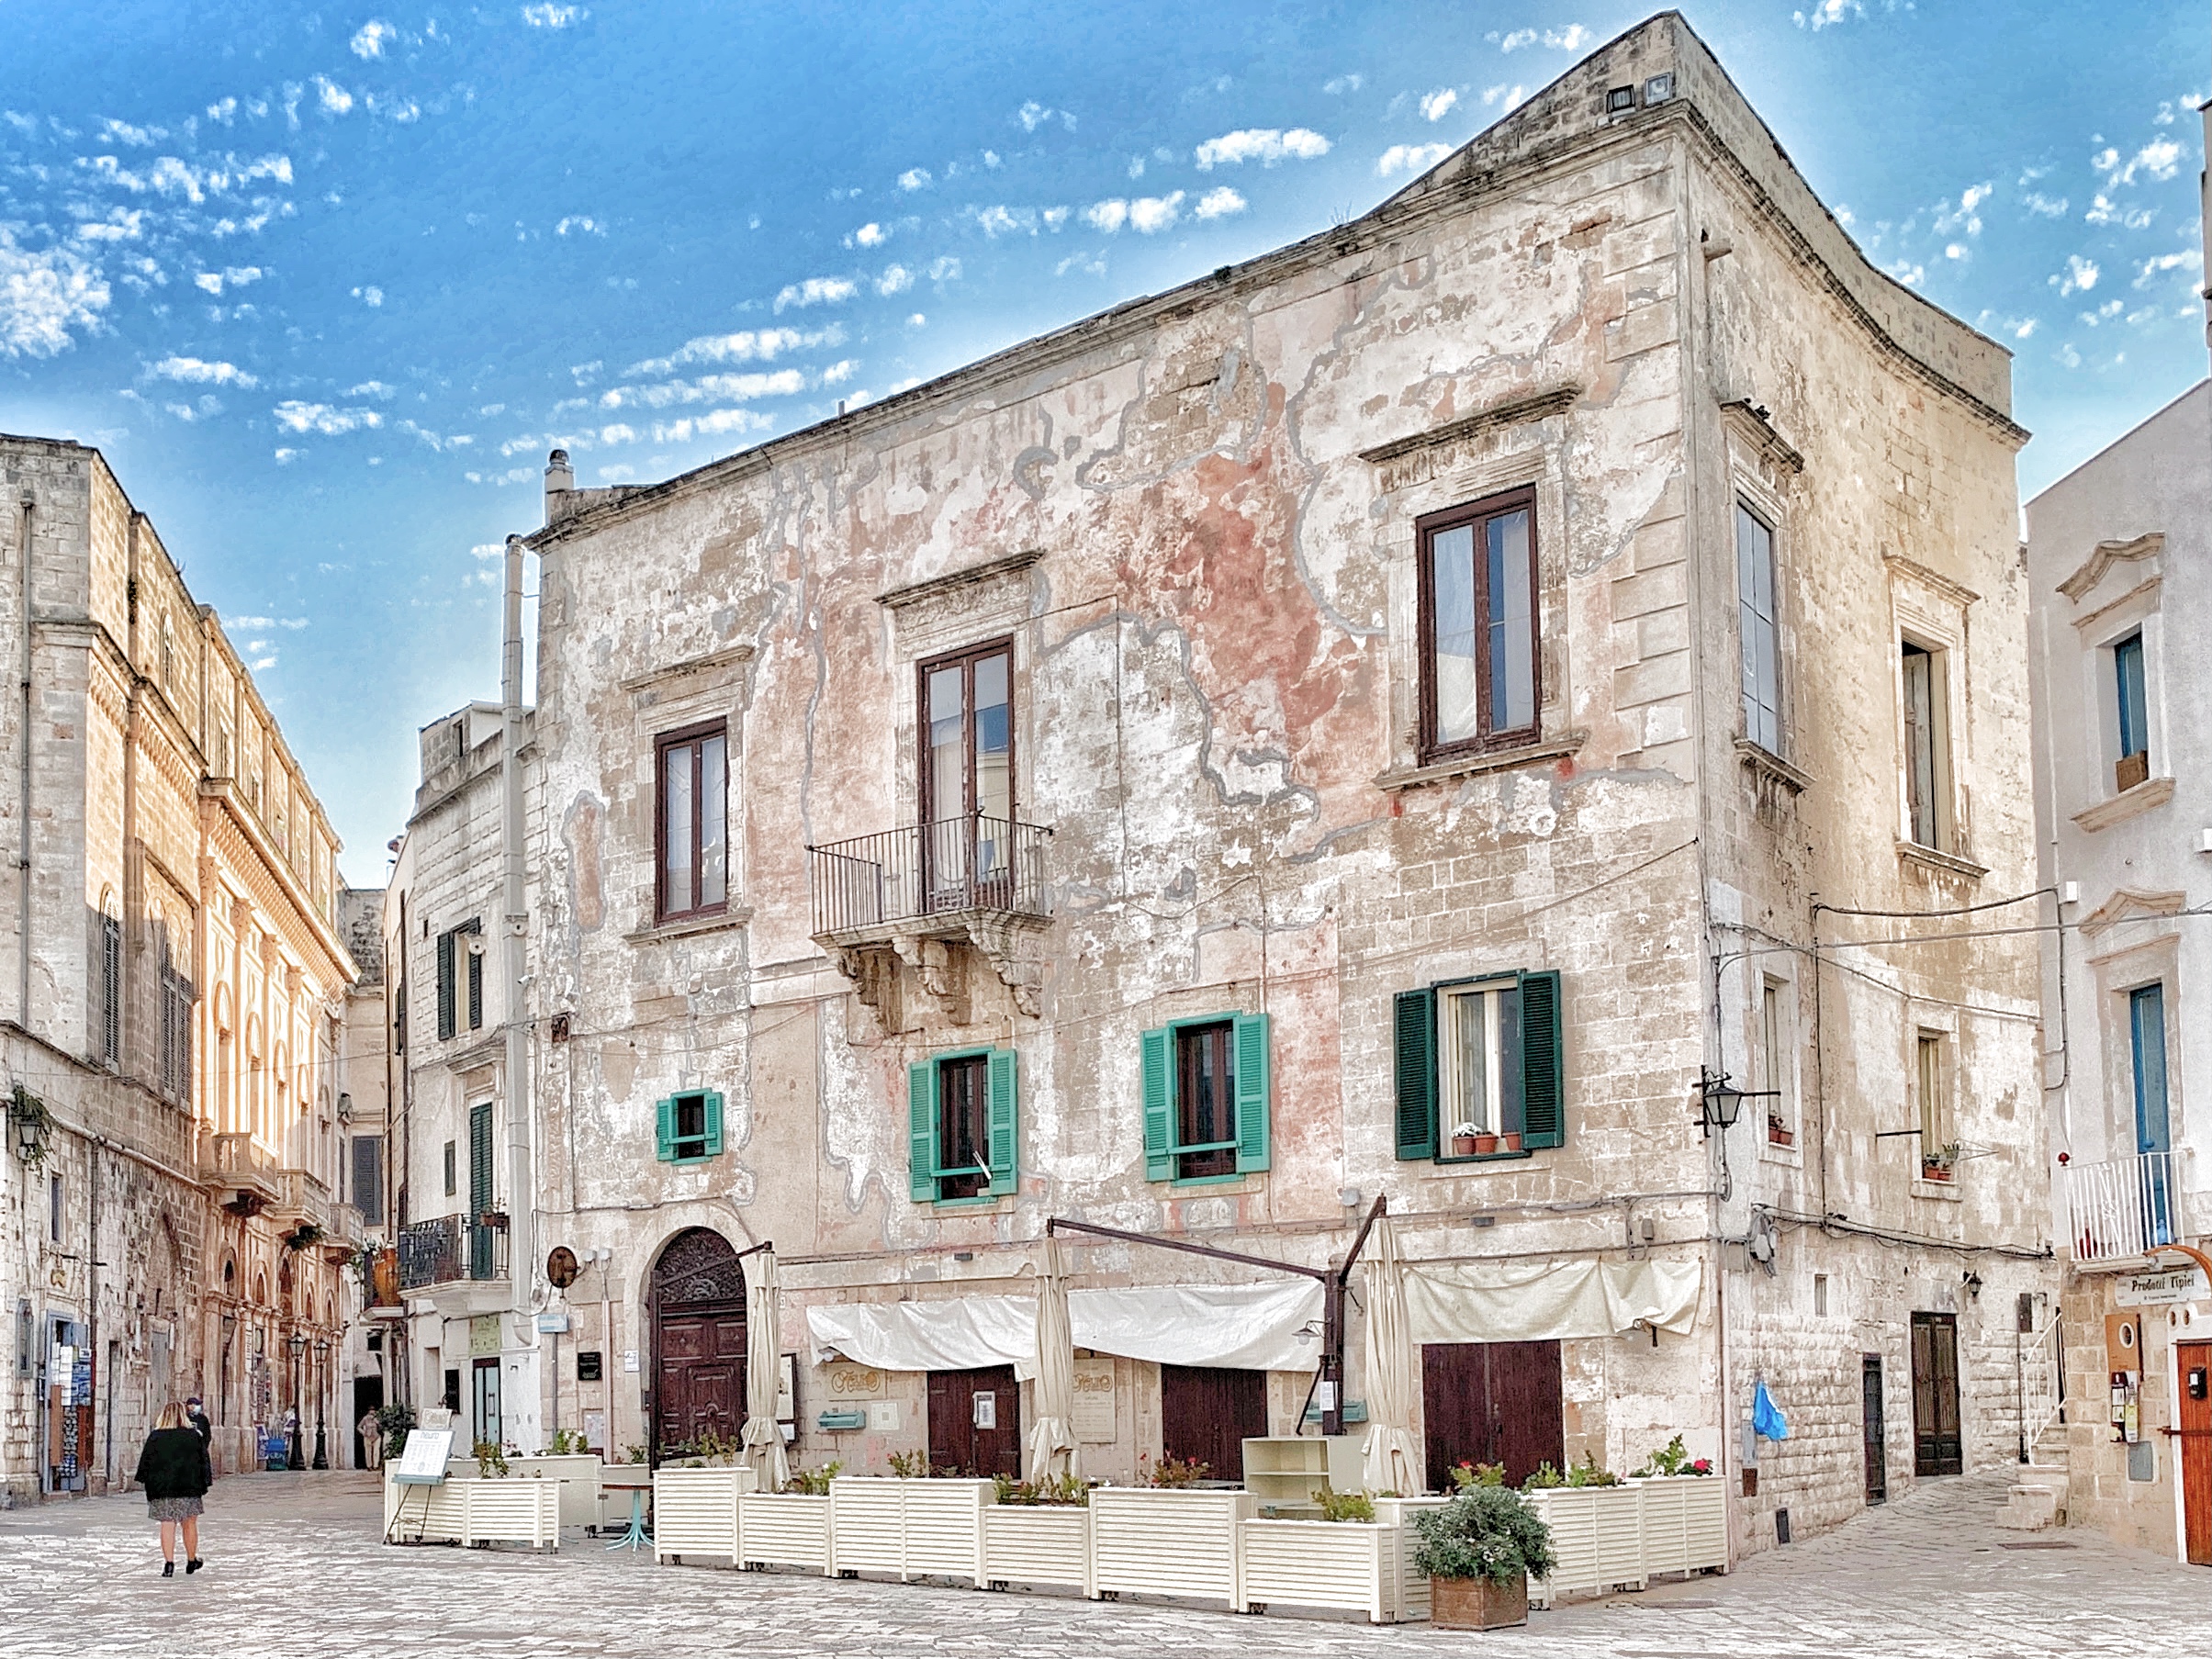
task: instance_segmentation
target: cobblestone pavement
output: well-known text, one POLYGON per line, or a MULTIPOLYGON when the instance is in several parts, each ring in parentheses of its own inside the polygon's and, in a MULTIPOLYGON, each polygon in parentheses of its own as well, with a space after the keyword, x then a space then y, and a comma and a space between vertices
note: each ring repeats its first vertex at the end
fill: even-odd
POLYGON ((2061 1656, 2212 1653, 2212 1575, 2081 1531, 2024 1535, 2037 1549, 1992 1524, 2003 1476, 1941 1482, 1821 1537, 1757 1557, 1737 1572, 1534 1613, 1529 1627, 1488 1636, 1285 1617, 1242 1618, 1191 1607, 1081 1599, 655 1565, 573 1533, 558 1554, 380 1545, 373 1476, 278 1474, 226 1479, 211 1496, 202 1542, 209 1566, 197 1577, 163 1580, 142 1499, 127 1496, 0 1513, 0 1651, 48 1659, 115 1654, 269 1659, 332 1655, 669 1656, 1039 1659, 1200 1654, 1350 1656, 1492 1653, 1547 1659, 2058 1659, 2061 1656))

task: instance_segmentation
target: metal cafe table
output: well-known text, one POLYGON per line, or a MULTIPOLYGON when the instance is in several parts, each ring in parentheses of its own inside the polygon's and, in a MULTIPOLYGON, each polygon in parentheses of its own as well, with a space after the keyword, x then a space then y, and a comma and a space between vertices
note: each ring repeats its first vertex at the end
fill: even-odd
POLYGON ((631 1511, 627 1529, 620 1539, 606 1547, 610 1551, 643 1549, 651 1543, 651 1534, 646 1524, 646 1507, 653 1481, 653 1472, 648 1464, 639 1463, 605 1466, 601 1477, 602 1490, 628 1489, 631 1493, 631 1511))

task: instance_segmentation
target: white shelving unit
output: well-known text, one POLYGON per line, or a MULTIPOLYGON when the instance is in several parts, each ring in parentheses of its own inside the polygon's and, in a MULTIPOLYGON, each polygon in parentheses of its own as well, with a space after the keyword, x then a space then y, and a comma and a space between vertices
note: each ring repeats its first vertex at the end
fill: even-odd
POLYGON ((1248 1439, 1243 1441, 1244 1488, 1253 1495, 1261 1515, 1283 1519, 1319 1519, 1319 1509, 1311 1497, 1314 1491, 1324 1485, 1338 1493, 1356 1493, 1363 1489, 1361 1435, 1335 1436, 1285 1436, 1248 1439))

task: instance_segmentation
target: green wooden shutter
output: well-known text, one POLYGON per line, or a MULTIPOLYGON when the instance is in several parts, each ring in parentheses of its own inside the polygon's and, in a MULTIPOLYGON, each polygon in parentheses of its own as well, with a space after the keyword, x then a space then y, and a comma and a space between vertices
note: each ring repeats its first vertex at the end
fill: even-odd
POLYGON ((1271 1086, 1268 1014, 1237 1015, 1233 1023, 1236 1120, 1236 1171, 1241 1173, 1266 1171, 1270 1166, 1270 1127, 1271 1086))
POLYGON ((469 1117, 469 1220, 471 1224, 480 1223, 482 1216, 492 1208, 494 1198, 493 1146, 493 1106, 488 1101, 472 1106, 469 1117))
POLYGON ((1141 1039, 1141 1069, 1143 1104, 1143 1129, 1147 1180, 1170 1180, 1174 1172, 1173 1148, 1176 1142, 1173 1078, 1173 1045, 1171 1030, 1164 1027, 1145 1030, 1141 1039))
POLYGON ((937 1068, 933 1062, 924 1061, 909 1066, 910 1149, 910 1197, 916 1202, 931 1202, 938 1197, 938 1095, 937 1068))
MULTIPOLYGON (((475 949, 466 951, 466 1001, 468 1026, 472 1031, 482 1027, 484 1009, 483 982, 484 957, 475 949)), ((477 930, 471 929, 472 943, 477 930)))
POLYGON ((436 959, 437 1024, 440 1040, 451 1039, 456 1033, 456 1006, 455 962, 455 936, 450 931, 438 936, 436 959))
POLYGON ((1521 972, 1519 982, 1522 1028, 1524 1149, 1560 1147, 1565 1139, 1564 1080, 1560 975, 1555 970, 1521 972))
POLYGON ((666 1097, 657 1102, 657 1158, 662 1161, 673 1161, 675 1155, 676 1104, 673 1097, 666 1097))
POLYGON ((724 1097, 719 1092, 709 1092, 703 1097, 704 1139, 703 1155, 709 1157, 720 1155, 724 1149, 724 1097))
POLYGON ((1436 995, 1432 987, 1397 992, 1394 1015, 1397 1156, 1401 1160, 1433 1158, 1438 1150, 1436 1023, 1436 995))
POLYGON ((993 1049, 988 1058, 988 1161, 990 1169, 989 1191, 994 1194, 1016 1193, 1017 1186, 1018 1139, 1016 1060, 1013 1050, 993 1049))

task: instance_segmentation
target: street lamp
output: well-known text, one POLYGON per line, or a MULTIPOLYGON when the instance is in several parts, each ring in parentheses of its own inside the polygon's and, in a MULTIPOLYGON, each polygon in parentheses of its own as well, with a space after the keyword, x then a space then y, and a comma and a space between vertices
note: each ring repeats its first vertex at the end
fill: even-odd
POLYGON ((1699 1083, 1700 1119, 1701 1130, 1708 1138, 1716 1127, 1725 1132, 1738 1121, 1742 1102, 1747 1099, 1779 1097, 1780 1091, 1744 1091, 1731 1083, 1726 1072, 1712 1073, 1701 1068, 1699 1083))
POLYGON ((318 1380, 316 1391, 317 1419, 315 1446, 311 1467, 317 1470, 326 1470, 330 1467, 326 1449, 324 1412, 324 1397, 328 1385, 328 1365, 331 1345, 327 1340, 318 1339, 314 1345, 318 1380))
POLYGON ((303 1357, 309 1346, 309 1340, 305 1336, 296 1333, 286 1340, 286 1347, 293 1359, 293 1375, 292 1404, 289 1414, 290 1420, 286 1427, 287 1444, 286 1469, 294 1471, 303 1470, 306 1466, 303 1455, 300 1419, 301 1371, 303 1357))

